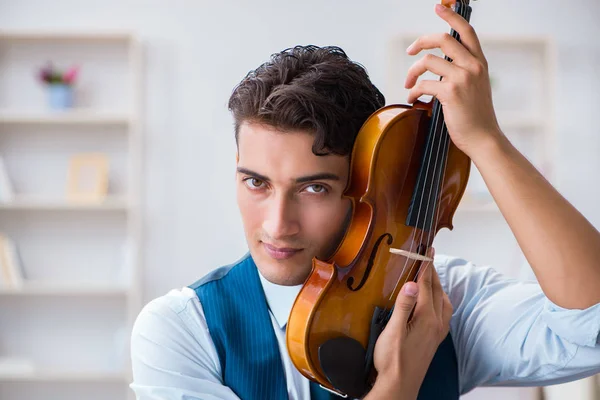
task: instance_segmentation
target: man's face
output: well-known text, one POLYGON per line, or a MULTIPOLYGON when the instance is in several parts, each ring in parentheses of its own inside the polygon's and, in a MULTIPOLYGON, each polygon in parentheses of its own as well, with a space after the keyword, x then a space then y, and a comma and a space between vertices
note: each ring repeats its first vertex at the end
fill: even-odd
POLYGON ((313 135, 303 131, 282 132, 270 126, 244 122, 240 127, 238 138, 237 199, 250 252, 262 275, 271 282, 282 285, 298 285, 304 282, 311 270, 313 257, 325 260, 332 254, 343 237, 351 205, 350 200, 342 197, 348 177, 350 158, 336 155, 317 156, 312 153, 313 135))

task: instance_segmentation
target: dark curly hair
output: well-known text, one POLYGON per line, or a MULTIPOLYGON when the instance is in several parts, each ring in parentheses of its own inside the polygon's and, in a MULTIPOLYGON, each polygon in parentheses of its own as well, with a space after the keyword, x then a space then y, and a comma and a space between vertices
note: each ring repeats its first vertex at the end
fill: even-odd
POLYGON ((244 122, 264 123, 283 131, 298 130, 305 130, 314 134, 315 138, 312 150, 315 155, 335 154, 342 155, 350 154, 356 137, 362 125, 373 112, 385 105, 385 97, 371 82, 365 69, 361 64, 351 61, 341 48, 334 46, 320 47, 309 45, 289 48, 272 55, 270 59, 248 74, 235 88, 229 100, 228 107, 233 114, 235 122, 235 136, 237 145, 240 125, 244 122))

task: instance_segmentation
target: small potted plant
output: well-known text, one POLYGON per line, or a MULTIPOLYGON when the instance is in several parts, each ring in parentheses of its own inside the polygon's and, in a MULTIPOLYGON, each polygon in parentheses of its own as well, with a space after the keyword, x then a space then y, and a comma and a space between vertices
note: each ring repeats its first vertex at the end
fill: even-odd
POLYGON ((45 66, 40 69, 38 75, 39 79, 45 84, 48 90, 48 96, 49 106, 53 109, 67 109, 73 107, 73 88, 79 72, 79 66, 72 66, 64 71, 57 68, 49 61, 45 66))

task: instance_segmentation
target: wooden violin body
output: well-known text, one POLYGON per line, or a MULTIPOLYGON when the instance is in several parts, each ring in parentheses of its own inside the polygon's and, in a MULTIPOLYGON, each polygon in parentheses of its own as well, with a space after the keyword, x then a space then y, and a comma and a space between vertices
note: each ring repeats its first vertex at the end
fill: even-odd
POLYGON ((466 187, 470 169, 470 159, 446 137, 436 152, 434 136, 440 117, 444 126, 440 105, 437 115, 432 102, 427 104, 385 106, 370 116, 358 134, 351 157, 350 176, 344 195, 352 200, 353 217, 338 248, 328 260, 313 259, 313 269, 295 301, 287 327, 287 346, 293 363, 304 376, 339 394, 362 397, 373 383, 372 350, 378 334, 374 321, 390 314, 398 293, 405 281, 415 280, 425 252, 431 246, 437 232, 443 227, 452 228, 452 218, 466 187), (425 170, 444 167, 443 172, 425 170), (403 254, 392 253, 391 249, 399 250, 403 254), (428 189, 427 184, 439 189, 428 189))

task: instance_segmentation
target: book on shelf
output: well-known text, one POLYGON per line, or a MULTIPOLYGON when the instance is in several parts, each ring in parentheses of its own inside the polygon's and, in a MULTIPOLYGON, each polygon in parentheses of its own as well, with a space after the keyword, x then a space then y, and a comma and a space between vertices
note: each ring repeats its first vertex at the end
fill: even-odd
POLYGON ((12 183, 7 170, 6 165, 2 156, 0 156, 0 202, 9 202, 14 200, 14 191, 12 183))
POLYGON ((15 241, 11 238, 4 234, 0 233, 0 282, 1 286, 6 288, 21 289, 23 285, 24 275, 21 260, 18 253, 15 241))

